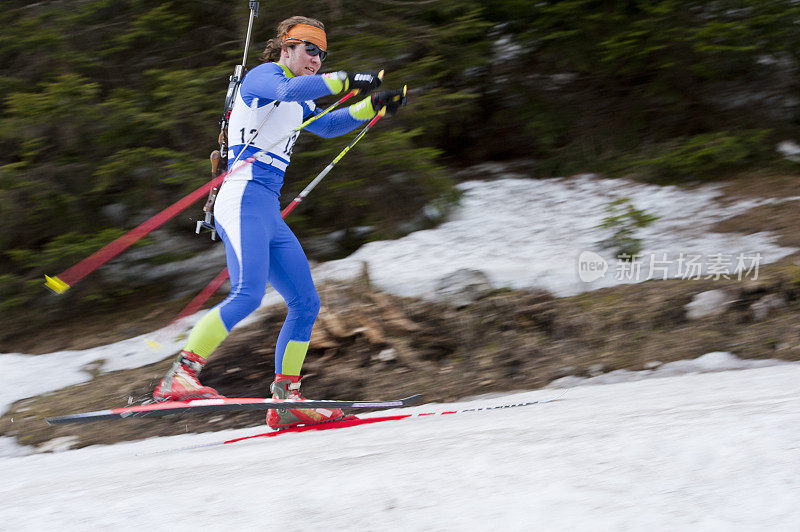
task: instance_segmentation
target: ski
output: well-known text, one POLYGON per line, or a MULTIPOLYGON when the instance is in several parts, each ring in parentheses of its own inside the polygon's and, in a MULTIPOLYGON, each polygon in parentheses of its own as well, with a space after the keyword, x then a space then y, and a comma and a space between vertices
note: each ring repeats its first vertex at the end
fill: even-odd
POLYGON ((302 425, 285 429, 280 429, 269 432, 252 435, 214 443, 209 445, 229 444, 256 438, 274 437, 287 433, 305 432, 315 430, 328 430, 389 421, 398 421, 403 419, 450 415, 521 407, 544 404, 556 401, 563 397, 565 392, 554 398, 518 403, 444 411, 401 414, 385 416, 380 416, 365 418, 360 418, 353 416, 342 420, 302 425))
POLYGON ((554 397, 547 399, 499 405, 433 412, 411 413, 361 418, 354 416, 350 416, 344 419, 319 423, 309 424, 266 432, 225 440, 199 444, 138 454, 140 456, 197 450, 231 444, 253 439, 277 437, 286 434, 313 431, 322 431, 345 428, 363 425, 427 417, 471 413, 522 407, 545 404, 558 401, 565 395, 567 390, 554 397))
POLYGON ((282 429, 272 430, 269 432, 256 434, 232 439, 192 445, 183 447, 160 450, 142 453, 137 453, 138 456, 144 456, 189 451, 224 445, 257 438, 268 438, 290 433, 295 433, 311 431, 322 431, 356 426, 403 419, 411 416, 408 414, 365 418, 361 418, 354 416, 349 416, 340 420, 308 424, 282 429))
POLYGON ((109 419, 121 419, 137 417, 149 417, 175 414, 259 410, 263 411, 278 408, 329 408, 350 409, 373 408, 378 409, 399 407, 412 405, 421 401, 422 396, 417 394, 399 400, 381 401, 304 400, 303 401, 259 398, 232 398, 198 399, 183 401, 167 401, 144 405, 79 413, 61 416, 46 418, 48 424, 80 423, 109 419))

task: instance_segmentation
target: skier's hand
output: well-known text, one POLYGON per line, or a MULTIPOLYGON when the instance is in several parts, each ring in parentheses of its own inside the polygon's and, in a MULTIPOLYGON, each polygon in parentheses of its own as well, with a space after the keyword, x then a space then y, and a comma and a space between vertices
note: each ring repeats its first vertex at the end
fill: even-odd
POLYGON ((353 90, 359 90, 362 94, 366 94, 378 88, 382 82, 382 77, 376 72, 354 72, 350 73, 344 72, 340 72, 340 75, 344 73, 344 91, 353 90))
POLYGON ((397 112, 401 106, 405 106, 407 102, 406 94, 407 90, 405 86, 403 89, 388 90, 379 92, 372 94, 370 98, 374 111, 379 112, 382 108, 386 107, 386 113, 391 116, 397 112))

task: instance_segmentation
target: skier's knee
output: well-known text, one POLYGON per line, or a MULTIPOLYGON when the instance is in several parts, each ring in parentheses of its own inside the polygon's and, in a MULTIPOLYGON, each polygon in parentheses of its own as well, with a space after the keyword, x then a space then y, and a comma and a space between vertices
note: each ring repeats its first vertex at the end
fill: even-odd
POLYGON ((316 291, 311 294, 301 297, 296 298, 289 304, 290 312, 293 312, 302 319, 308 320, 313 323, 318 315, 321 307, 321 301, 316 291))
POLYGON ((257 296, 254 294, 239 294, 236 298, 236 305, 240 308, 240 312, 246 316, 253 312, 260 306, 262 298, 257 296))

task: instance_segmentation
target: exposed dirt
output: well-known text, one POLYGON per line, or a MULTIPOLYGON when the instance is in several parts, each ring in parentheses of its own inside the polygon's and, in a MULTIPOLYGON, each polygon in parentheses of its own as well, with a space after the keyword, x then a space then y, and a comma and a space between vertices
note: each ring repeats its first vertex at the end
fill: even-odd
POLYGON ((793 175, 761 175, 742 175, 731 181, 724 188, 725 200, 732 201, 742 198, 774 198, 783 201, 758 207, 735 217, 719 222, 712 230, 719 232, 731 232, 745 234, 768 231, 778 235, 778 244, 782 246, 800 248, 800 201, 796 200, 785 201, 800 196, 800 177, 793 175))
MULTIPOLYGON (((51 322, 44 326, 37 324, 31 328, 17 327, 12 331, 4 331, 0 338, 0 353, 44 354, 64 350, 81 350, 105 345, 154 331, 167 325, 184 307, 195 296, 190 296, 165 302, 160 293, 151 293, 127 298, 111 311, 107 309, 93 313, 62 314, 59 320, 51 322)), ((209 304, 215 304, 225 296, 218 293, 209 300, 209 304)))

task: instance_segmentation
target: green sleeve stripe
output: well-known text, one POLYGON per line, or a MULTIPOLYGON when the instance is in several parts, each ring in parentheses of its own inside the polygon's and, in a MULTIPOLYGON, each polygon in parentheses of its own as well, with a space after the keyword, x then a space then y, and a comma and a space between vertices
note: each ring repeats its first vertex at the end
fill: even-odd
POLYGON ((338 72, 334 72, 332 73, 328 73, 321 75, 332 95, 333 94, 338 94, 343 91, 346 90, 349 83, 347 78, 341 79, 338 72))
POLYGON ((376 113, 373 107, 369 97, 368 97, 358 103, 349 106, 349 113, 354 119, 361 120, 368 120, 374 117, 376 113))

